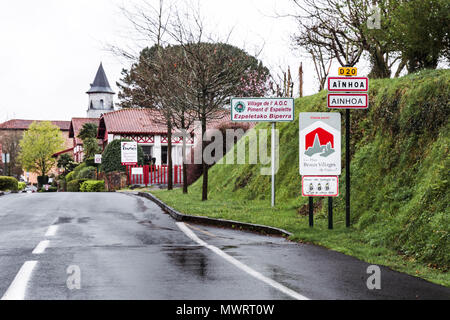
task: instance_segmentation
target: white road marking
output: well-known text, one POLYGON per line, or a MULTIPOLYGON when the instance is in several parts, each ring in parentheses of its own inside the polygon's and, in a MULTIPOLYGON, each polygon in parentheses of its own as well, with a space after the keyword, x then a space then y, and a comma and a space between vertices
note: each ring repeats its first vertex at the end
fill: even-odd
POLYGON ((48 246, 50 242, 49 240, 44 240, 40 242, 33 251, 32 254, 42 254, 48 246))
POLYGON ((269 285, 291 297, 298 300, 309 300, 308 298, 265 276, 249 267, 223 251, 216 247, 209 244, 197 237, 197 235, 191 230, 182 222, 178 222, 176 223, 180 230, 184 232, 187 236, 200 245, 212 251, 240 269, 259 280, 269 285))
POLYGON ((0 300, 24 300, 26 292, 28 282, 36 265, 37 265, 37 261, 26 261, 23 265, 16 276, 6 292, 0 300))
POLYGON ((51 225, 48 229, 45 235, 46 237, 55 236, 56 232, 58 228, 58 225, 51 225))

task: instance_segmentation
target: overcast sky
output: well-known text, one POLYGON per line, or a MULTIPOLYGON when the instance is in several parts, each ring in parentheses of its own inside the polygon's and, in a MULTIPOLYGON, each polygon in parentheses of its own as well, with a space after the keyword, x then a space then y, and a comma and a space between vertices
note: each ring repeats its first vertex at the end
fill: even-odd
MULTIPOLYGON (((72 117, 85 117, 88 98, 85 93, 93 80, 100 62, 102 62, 111 85, 116 92, 121 69, 129 67, 128 62, 119 59, 106 50, 107 44, 129 46, 134 44, 126 36, 131 27, 118 9, 121 5, 130 6, 133 1, 113 0, 16 0, 0 2, 0 91, 0 122, 10 119, 68 120, 72 117)), ((298 67, 301 59, 299 53, 294 52, 291 47, 290 36, 297 26, 292 19, 270 17, 277 13, 281 14, 292 13, 294 8, 290 0, 199 0, 202 12, 209 20, 209 25, 224 35, 233 28, 231 43, 245 49, 252 54, 259 48, 264 47, 259 57, 274 73, 280 71, 279 66, 286 68, 290 64, 296 83, 298 80, 298 67)), ((303 57, 305 65, 305 94, 311 94, 318 90, 312 67, 303 57)))

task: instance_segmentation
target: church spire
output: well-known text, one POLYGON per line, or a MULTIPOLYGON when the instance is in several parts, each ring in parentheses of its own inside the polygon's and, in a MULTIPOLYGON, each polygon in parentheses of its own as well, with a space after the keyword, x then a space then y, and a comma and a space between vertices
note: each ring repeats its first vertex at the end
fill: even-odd
POLYGON ((102 63, 101 62, 93 83, 92 82, 91 87, 87 93, 109 93, 114 94, 114 92, 111 88, 102 65, 102 63))

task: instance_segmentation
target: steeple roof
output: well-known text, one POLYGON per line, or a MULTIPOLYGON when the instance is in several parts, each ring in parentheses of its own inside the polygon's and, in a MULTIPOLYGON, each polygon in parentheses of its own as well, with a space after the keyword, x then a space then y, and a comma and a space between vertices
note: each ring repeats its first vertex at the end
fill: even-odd
POLYGON ((109 93, 114 94, 114 92, 111 88, 102 65, 102 63, 101 62, 93 83, 92 82, 91 87, 87 92, 88 94, 91 93, 109 93))

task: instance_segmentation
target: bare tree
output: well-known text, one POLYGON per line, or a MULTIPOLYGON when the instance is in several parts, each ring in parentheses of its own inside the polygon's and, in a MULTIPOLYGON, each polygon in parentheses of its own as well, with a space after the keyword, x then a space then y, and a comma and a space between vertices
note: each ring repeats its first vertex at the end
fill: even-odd
POLYGON ((343 66, 354 66, 360 59, 365 51, 372 65, 371 76, 377 78, 390 77, 392 66, 400 59, 400 55, 394 48, 393 42, 389 38, 389 29, 390 17, 396 5, 396 1, 378 0, 293 0, 300 10, 296 17, 300 28, 299 33, 294 38, 298 45, 314 50, 315 58, 319 54, 318 49, 326 51, 329 56, 336 59, 343 66), (371 7, 375 3, 381 8, 380 13, 383 22, 379 29, 371 29, 367 28, 367 22, 373 13, 371 7))
MULTIPOLYGON (((242 50, 217 40, 210 36, 205 36, 203 20, 198 11, 193 11, 189 14, 181 15, 177 14, 172 27, 171 33, 173 37, 183 49, 184 63, 189 73, 188 80, 184 85, 186 102, 190 105, 196 117, 201 123, 202 137, 205 137, 208 121, 224 118, 225 111, 224 106, 228 104, 231 97, 242 95, 249 95, 262 96, 267 90, 266 84, 269 74, 268 70, 255 58, 249 55, 242 50)), ((203 184, 202 189, 202 201, 207 200, 208 180, 208 165, 202 157, 203 184)), ((206 144, 201 140, 203 155, 206 144)))

